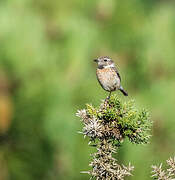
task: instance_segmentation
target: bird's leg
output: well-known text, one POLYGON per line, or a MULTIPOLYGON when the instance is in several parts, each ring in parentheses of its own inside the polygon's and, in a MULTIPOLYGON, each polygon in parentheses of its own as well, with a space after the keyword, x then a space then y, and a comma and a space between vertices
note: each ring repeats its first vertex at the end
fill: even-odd
POLYGON ((111 93, 110 91, 109 96, 107 96, 107 99, 106 97, 105 102, 108 102, 109 98, 110 100, 111 93))
POLYGON ((110 99, 111 93, 110 91, 108 98, 107 96, 107 99, 110 99))

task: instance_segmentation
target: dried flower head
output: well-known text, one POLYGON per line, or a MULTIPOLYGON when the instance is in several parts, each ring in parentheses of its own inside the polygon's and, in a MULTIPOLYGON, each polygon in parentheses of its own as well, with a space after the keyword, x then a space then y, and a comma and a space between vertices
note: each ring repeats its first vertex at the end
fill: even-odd
POLYGON ((152 168, 153 168, 152 173, 154 175, 150 176, 155 178, 153 179, 162 180, 175 180, 175 157, 173 158, 171 158, 166 161, 167 162, 168 168, 164 170, 162 168, 162 164, 161 164, 158 166, 153 165, 152 168))

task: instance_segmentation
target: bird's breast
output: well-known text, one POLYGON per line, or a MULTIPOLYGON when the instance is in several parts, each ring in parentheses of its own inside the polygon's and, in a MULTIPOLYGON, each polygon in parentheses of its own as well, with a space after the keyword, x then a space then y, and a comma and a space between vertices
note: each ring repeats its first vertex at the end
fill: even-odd
POLYGON ((115 70, 112 68, 106 68, 100 69, 98 67, 96 72, 97 76, 99 82, 103 88, 104 89, 107 91, 113 91, 117 90, 120 86, 120 79, 117 74, 115 70))

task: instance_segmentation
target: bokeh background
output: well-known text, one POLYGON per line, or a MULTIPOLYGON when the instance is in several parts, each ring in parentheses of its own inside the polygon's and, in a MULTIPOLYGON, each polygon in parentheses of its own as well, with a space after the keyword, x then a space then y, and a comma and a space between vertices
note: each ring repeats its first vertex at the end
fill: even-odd
POLYGON ((124 0, 95 0, 91 1, 73 0, 66 1, 56 0, 0 0, 0 7, 0 180, 36 180, 41 179, 46 180, 84 180, 89 179, 89 175, 81 174, 80 171, 89 170, 90 153, 95 150, 87 145, 88 141, 82 135, 77 133, 82 127, 81 123, 75 115, 76 111, 84 107, 86 103, 91 103, 96 106, 108 95, 97 83, 95 72, 96 67, 92 60, 100 55, 108 55, 114 59, 122 77, 122 84, 129 93, 129 97, 123 97, 119 92, 115 92, 124 100, 135 99, 138 108, 146 108, 150 110, 154 125, 152 133, 151 143, 147 145, 133 145, 126 141, 116 156, 119 162, 126 164, 130 162, 135 166, 134 176, 127 179, 138 180, 150 180, 151 165, 164 161, 175 154, 175 2, 171 0, 124 0))

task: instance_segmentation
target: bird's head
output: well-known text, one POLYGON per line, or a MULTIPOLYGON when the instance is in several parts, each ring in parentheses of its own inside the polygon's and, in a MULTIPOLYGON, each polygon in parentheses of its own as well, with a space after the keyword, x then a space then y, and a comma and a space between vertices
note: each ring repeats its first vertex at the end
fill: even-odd
POLYGON ((96 59, 93 60, 97 63, 98 67, 98 68, 102 69, 103 68, 114 67, 115 66, 113 61, 112 60, 112 59, 107 56, 103 56, 105 57, 100 57, 96 59))

